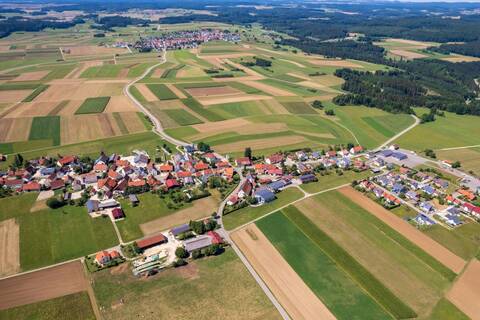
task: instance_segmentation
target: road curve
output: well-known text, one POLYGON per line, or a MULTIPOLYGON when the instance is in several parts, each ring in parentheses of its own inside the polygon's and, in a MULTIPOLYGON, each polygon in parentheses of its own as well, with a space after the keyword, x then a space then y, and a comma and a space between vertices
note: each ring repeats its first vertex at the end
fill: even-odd
POLYGON ((160 121, 144 106, 130 93, 131 86, 135 84, 149 74, 153 69, 162 64, 166 62, 166 52, 164 51, 162 55, 162 61, 150 67, 139 77, 128 83, 123 89, 123 93, 150 119, 154 126, 151 130, 165 140, 175 145, 180 146, 185 146, 190 144, 184 142, 174 138, 166 134, 160 121))

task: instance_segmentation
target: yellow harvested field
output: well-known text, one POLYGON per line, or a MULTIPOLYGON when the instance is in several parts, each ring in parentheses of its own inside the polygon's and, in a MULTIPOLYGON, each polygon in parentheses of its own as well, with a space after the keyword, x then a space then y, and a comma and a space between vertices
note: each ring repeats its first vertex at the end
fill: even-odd
POLYGON ((312 81, 319 83, 328 87, 340 85, 344 83, 344 81, 342 78, 334 76, 333 74, 326 74, 328 75, 317 76, 312 78, 312 81))
POLYGON ((13 79, 15 81, 34 81, 39 80, 46 76, 50 71, 48 70, 42 70, 44 71, 39 71, 22 73, 22 74, 13 79))
POLYGON ((480 61, 480 58, 476 57, 459 55, 455 55, 451 54, 450 56, 440 59, 443 60, 455 63, 460 62, 471 62, 480 61))
POLYGON ((469 264, 462 275, 460 277, 455 283, 447 295, 448 299, 459 308, 459 309, 473 320, 480 320, 480 261, 473 259, 469 264))
POLYGON ((140 121, 139 115, 135 112, 121 112, 120 115, 127 128, 129 132, 130 133, 134 133, 139 132, 146 131, 145 126, 141 120, 140 121))
POLYGON ((0 142, 7 142, 24 141, 28 140, 28 139, 33 118, 14 118, 16 119, 8 118, 0 119, 0 142))
POLYGON ((260 139, 240 141, 227 144, 223 144, 214 146, 215 151, 221 153, 225 153, 243 151, 246 147, 250 147, 254 150, 258 150, 294 144, 302 142, 306 140, 303 136, 293 135, 289 136, 285 136, 273 138, 260 139))
POLYGON ((306 81, 310 81, 311 79, 311 78, 305 75, 297 73, 291 72, 290 72, 286 74, 297 78, 302 79, 306 81))
POLYGON ((344 195, 353 201, 389 226, 401 234, 437 260, 457 274, 460 273, 466 264, 466 261, 456 255, 425 234, 414 227, 404 220, 390 212, 372 200, 361 193, 350 187, 345 187, 338 190, 344 195))
POLYGON ((216 87, 212 87, 194 88, 190 88, 185 90, 191 95, 195 97, 200 97, 217 96, 221 95, 238 94, 242 92, 238 90, 228 86, 220 86, 216 87))
POLYGON ((19 226, 13 218, 0 222, 0 248, 3 248, 0 251, 0 276, 5 276, 17 273, 20 271, 20 265, 19 242, 19 226))
POLYGON ((232 234, 232 238, 235 243, 243 253, 266 284, 288 313, 294 319, 313 319, 332 320, 336 319, 328 309, 317 297, 268 240, 264 234, 253 223, 237 231, 232 234))
POLYGON ((395 50, 390 50, 390 53, 398 56, 403 57, 407 59, 418 59, 427 57, 427 55, 411 51, 400 49, 393 49, 395 50))
POLYGON ((184 99, 188 98, 185 94, 174 85, 172 84, 165 84, 165 86, 171 90, 179 99, 184 99))
POLYGON ((288 130, 288 126, 284 123, 267 123, 260 126, 254 123, 250 123, 242 125, 233 125, 229 127, 225 127, 225 125, 221 122, 228 122, 236 120, 243 120, 240 118, 238 119, 228 120, 216 122, 214 127, 210 126, 212 129, 211 131, 207 132, 198 133, 189 137, 190 140, 194 141, 201 140, 213 135, 218 134, 225 132, 235 132, 239 134, 255 134, 270 133, 284 131, 288 130), (217 128, 216 124, 221 124, 221 128, 217 128))
POLYGON ((403 39, 391 38, 387 38, 389 39, 385 39, 385 42, 389 42, 400 43, 410 45, 415 47, 424 48, 425 48, 436 45, 432 42, 425 42, 413 40, 403 39))
POLYGON ((287 62, 293 64, 298 67, 302 68, 306 68, 305 65, 302 64, 298 62, 291 60, 283 59, 279 59, 279 60, 287 62))
POLYGON ((232 103, 239 102, 252 101, 267 100, 272 99, 272 97, 263 95, 243 94, 239 94, 237 95, 218 96, 212 97, 201 97, 196 99, 202 104, 202 105, 207 106, 219 104, 232 103))
POLYGON ((64 116, 70 116, 74 114, 76 112, 83 102, 83 100, 71 100, 73 101, 69 101, 67 105, 58 112, 57 115, 64 116))
POLYGON ((315 65, 324 66, 338 67, 353 68, 363 68, 363 66, 359 64, 347 60, 335 59, 310 59, 309 62, 315 65))
POLYGON ((180 78, 197 77, 201 77, 206 75, 201 68, 194 66, 186 66, 179 70, 176 75, 176 78, 180 78))
POLYGON ((295 96, 295 94, 291 92, 278 88, 271 86, 270 85, 255 81, 246 81, 242 83, 252 87, 253 87, 266 93, 270 94, 274 96, 295 96))
POLYGON ((0 103, 14 103, 22 101, 22 100, 30 94, 33 90, 3 90, 5 91, 1 91, 0 98, 0 103))
POLYGON ((109 96, 118 96, 122 95, 123 83, 92 82, 76 83, 57 83, 59 82, 53 84, 45 91, 38 96, 34 101, 51 101, 78 100, 83 100, 90 97, 109 96))
POLYGON ((62 144, 70 144, 85 141, 100 139, 122 134, 112 114, 107 114, 103 113, 101 114, 75 115, 61 117, 61 140, 62 144))
POLYGON ((135 86, 144 98, 149 102, 157 101, 158 99, 150 90, 145 84, 136 84, 135 86))
POLYGON ((208 197, 204 198, 194 201, 192 206, 188 208, 178 211, 167 216, 162 217, 146 223, 141 224, 140 228, 145 236, 146 235, 157 233, 166 230, 170 228, 192 220, 198 220, 209 216, 216 211, 219 203, 219 199, 213 195, 208 197))
POLYGON ((114 96, 110 98, 109 102, 106 107, 104 112, 108 113, 117 112, 133 112, 137 111, 137 108, 129 98, 125 96, 114 96))
POLYGON ((340 92, 336 90, 319 83, 312 81, 303 81, 298 83, 299 84, 306 87, 317 89, 327 92, 331 92, 340 93, 340 92))
POLYGON ((240 58, 250 56, 254 56, 254 54, 253 53, 243 52, 241 53, 233 53, 219 54, 215 54, 204 56, 198 55, 198 58, 203 59, 216 58, 221 59, 225 59, 240 58))
POLYGON ((288 110, 284 107, 281 103, 274 99, 269 99, 271 100, 264 100, 258 101, 258 104, 262 111, 266 114, 289 114, 288 110))
POLYGON ((129 51, 125 48, 110 48, 98 46, 90 46, 82 46, 64 47, 63 49, 65 53, 64 55, 67 60, 69 56, 81 56, 98 55, 117 54, 126 53, 129 51))
POLYGON ((8 118, 33 117, 40 116, 45 116, 49 114, 59 103, 53 102, 27 102, 25 103, 20 103, 8 113, 4 116, 8 118))
POLYGON ((252 124, 251 122, 245 119, 241 118, 235 118, 237 119, 233 119, 215 122, 215 126, 210 123, 205 123, 192 125, 192 127, 201 133, 211 133, 220 131, 224 131, 228 130, 233 127, 240 127, 252 124))

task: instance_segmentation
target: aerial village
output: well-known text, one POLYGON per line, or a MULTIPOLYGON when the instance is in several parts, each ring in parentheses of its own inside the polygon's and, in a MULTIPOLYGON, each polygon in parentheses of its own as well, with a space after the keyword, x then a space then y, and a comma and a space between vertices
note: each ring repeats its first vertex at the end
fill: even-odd
POLYGON ((128 46, 137 49, 141 52, 156 51, 197 48, 200 44, 211 41, 219 41, 236 42, 240 41, 240 37, 238 34, 214 29, 201 29, 203 30, 169 32, 159 36, 149 37, 143 37, 133 44, 129 43, 119 42, 113 45, 117 47, 124 47, 128 46))
MULTIPOLYGON (((227 185, 228 193, 222 194, 225 204, 222 214, 226 215, 248 206, 256 207, 275 201, 278 193, 287 188, 318 181, 323 174, 334 172, 340 176, 347 170, 369 173, 369 178, 351 183, 360 191, 365 192, 388 209, 403 205, 409 207, 416 213, 410 220, 418 226, 423 227, 438 223, 449 228, 463 224, 466 218, 480 220, 480 208, 475 201, 479 190, 472 190, 458 186, 430 170, 413 170, 400 162, 408 160, 408 155, 396 150, 396 146, 384 150, 367 152, 360 146, 334 146, 327 150, 313 151, 309 149, 276 153, 269 156, 255 158, 251 156, 232 158, 222 156, 209 149, 201 151, 194 145, 184 147, 173 153, 167 152, 165 158, 153 160, 147 152, 135 149, 129 156, 102 153, 95 159, 73 155, 40 158, 23 162, 23 166, 13 166, 8 170, 0 173, 0 185, 4 196, 27 192, 39 192, 39 198, 46 199, 49 207, 56 208, 66 205, 85 206, 85 211, 91 218, 108 217, 113 224, 127 218, 119 200, 124 199, 132 206, 137 206, 139 202, 138 194, 150 192, 169 197, 171 207, 182 201, 190 202, 210 195, 208 188, 227 185)), ((185 264, 188 257, 195 259, 205 256, 218 254, 226 244, 217 213, 205 212, 205 218, 200 221, 188 221, 171 229, 85 257, 87 265, 91 272, 116 265, 127 260, 132 261, 132 273, 138 276, 148 276, 168 267, 175 267, 185 264)))

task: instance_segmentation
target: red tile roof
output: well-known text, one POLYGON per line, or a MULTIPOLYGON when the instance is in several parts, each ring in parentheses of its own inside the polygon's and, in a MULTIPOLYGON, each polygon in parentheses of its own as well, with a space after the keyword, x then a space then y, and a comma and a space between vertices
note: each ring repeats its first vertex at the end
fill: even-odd
POLYGON ((137 245, 140 249, 142 249, 155 245, 163 243, 167 241, 167 238, 162 234, 158 234, 160 235, 157 235, 140 240, 136 241, 137 245))
POLYGON ((40 191, 41 187, 39 183, 34 181, 32 181, 25 184, 23 186, 23 191, 40 191))

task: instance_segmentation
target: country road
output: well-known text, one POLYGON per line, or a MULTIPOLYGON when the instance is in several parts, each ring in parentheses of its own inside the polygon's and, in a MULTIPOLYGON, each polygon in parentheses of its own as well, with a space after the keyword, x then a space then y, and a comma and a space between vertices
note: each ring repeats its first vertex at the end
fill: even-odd
POLYGON ((123 89, 123 93, 146 115, 147 115, 152 122, 154 126, 152 131, 160 136, 165 140, 177 146, 185 146, 189 144, 179 140, 172 137, 165 133, 162 125, 159 119, 158 119, 144 106, 130 93, 130 88, 139 81, 140 81, 150 73, 153 69, 166 62, 166 53, 167 52, 163 51, 161 62, 154 65, 150 67, 139 77, 128 83, 123 89))
POLYGON ((415 122, 410 126, 398 133, 397 134, 386 141, 381 145, 378 148, 377 146, 377 150, 378 150, 382 149, 390 144, 401 136, 409 131, 415 127, 420 123, 420 119, 416 116, 415 115, 411 115, 415 120, 415 122))

